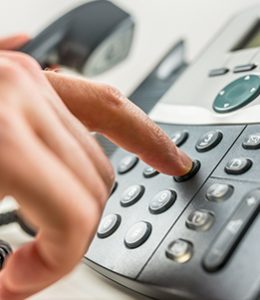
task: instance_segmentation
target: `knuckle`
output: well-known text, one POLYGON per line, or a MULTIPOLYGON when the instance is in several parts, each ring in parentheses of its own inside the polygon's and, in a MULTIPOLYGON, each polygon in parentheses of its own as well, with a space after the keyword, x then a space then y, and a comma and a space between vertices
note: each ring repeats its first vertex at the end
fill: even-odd
POLYGON ((16 80, 17 78, 20 74, 19 70, 17 67, 16 63, 10 60, 3 56, 0 56, 0 70, 1 70, 0 74, 1 74, 0 76, 5 79, 9 79, 16 80))
POLYGON ((21 63, 26 69, 34 69, 41 70, 41 68, 37 61, 34 58, 27 54, 18 52, 20 53, 18 53, 15 54, 17 62, 21 63))
POLYGON ((110 85, 104 84, 101 85, 101 86, 103 94, 104 94, 105 101, 109 103, 106 104, 111 106, 110 107, 118 109, 120 109, 127 101, 126 97, 116 88, 110 85))

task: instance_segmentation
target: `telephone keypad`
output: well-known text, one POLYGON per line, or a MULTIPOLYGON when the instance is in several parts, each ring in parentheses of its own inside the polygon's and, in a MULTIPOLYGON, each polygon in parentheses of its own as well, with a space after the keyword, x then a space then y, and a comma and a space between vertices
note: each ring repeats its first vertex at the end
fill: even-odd
POLYGON ((184 131, 180 131, 175 133, 171 136, 171 140, 179 147, 185 143, 189 136, 189 134, 185 129, 184 131))
POLYGON ((224 227, 205 256, 203 262, 204 267, 208 271, 216 271, 224 265, 228 258, 231 254, 239 240, 243 235, 246 229, 259 212, 260 202, 260 191, 258 188, 257 190, 250 192, 243 200, 235 212, 224 227))
POLYGON ((177 197, 177 195, 175 191, 171 190, 165 190, 158 193, 158 194, 154 196, 150 202, 149 207, 150 212, 154 214, 159 214, 166 211, 168 209, 173 205, 177 197))
POLYGON ((229 161, 228 162, 225 167, 225 172, 229 174, 238 175, 242 174, 248 171, 251 167, 253 163, 252 164, 252 160, 242 157, 238 157, 240 158, 233 158, 229 161))
POLYGON ((127 232, 126 236, 125 237, 125 244, 128 248, 133 249, 138 247, 142 245, 149 237, 151 233, 152 229, 152 227, 150 223, 144 221, 140 221, 132 226, 127 232))
POLYGON ((223 135, 221 131, 217 130, 213 131, 210 131, 206 133, 201 136, 196 145, 196 150, 199 152, 204 152, 208 151, 212 149, 219 144, 222 139, 223 135))
POLYGON ((245 137, 245 138, 242 145, 243 147, 243 148, 247 149, 252 150, 260 149, 260 133, 253 133, 255 134, 251 134, 245 137))
POLYGON ((132 186, 131 186, 125 190, 120 201, 120 202, 123 207, 127 207, 132 205, 136 203, 139 199, 140 200, 143 195, 145 190, 144 186, 140 185, 134 185, 132 186))
POLYGON ((143 176, 146 178, 151 178, 159 174, 159 172, 153 168, 149 166, 148 166, 144 169, 143 174, 143 176))
POLYGON ((210 229, 214 222, 214 215, 212 212, 205 210, 199 209, 201 210, 196 210, 192 212, 191 213, 188 217, 186 221, 186 226, 190 229, 198 231, 206 231, 210 229))
POLYGON ((102 219, 97 231, 97 234, 99 238, 105 238, 111 235, 116 231, 119 226, 121 221, 121 217, 119 215, 115 214, 109 214, 102 219))
POLYGON ((139 160, 138 157, 131 155, 127 155, 129 156, 124 157, 120 162, 118 166, 118 173, 120 174, 124 174, 128 172, 135 167, 139 160))
POLYGON ((177 182, 184 182, 190 180, 192 178, 199 172, 201 165, 200 161, 196 160, 194 160, 193 163, 192 168, 186 175, 180 176, 174 176, 174 180, 177 182))
POLYGON ((178 239, 170 243, 168 247, 167 246, 166 255, 167 257, 179 263, 185 263, 191 259, 193 250, 193 246, 192 246, 191 242, 182 239, 178 239))
POLYGON ((232 194, 234 189, 232 185, 227 184, 223 183, 213 183, 208 189, 206 195, 207 200, 215 202, 220 202, 226 200, 231 197, 232 194))
MULTIPOLYGON (((251 260, 257 261, 260 251, 260 242, 257 249, 247 248, 247 236, 254 234, 254 240, 258 235, 257 230, 251 230, 260 223, 255 222, 259 208, 255 209, 253 215, 243 228, 243 233, 236 238, 223 262, 212 267, 214 248, 214 243, 232 220, 244 199, 253 191, 260 188, 259 172, 260 168, 260 156, 257 149, 252 151, 241 146, 247 137, 260 131, 260 125, 204 126, 160 125, 171 138, 173 132, 187 131, 190 135, 181 148, 186 152, 200 165, 199 171, 192 177, 184 181, 173 180, 171 176, 160 173, 150 178, 144 176, 144 171, 148 166, 140 160, 137 164, 126 173, 117 175, 118 188, 108 201, 104 212, 104 216, 111 214, 119 215, 121 219, 120 224, 114 232, 105 238, 100 238, 98 233, 88 252, 88 259, 93 262, 93 268, 97 264, 100 272, 104 267, 104 275, 111 271, 110 277, 115 278, 113 274, 127 278, 133 282, 145 282, 152 286, 163 286, 168 285, 173 291, 178 290, 185 277, 193 285, 199 281, 212 286, 220 284, 217 280, 219 270, 233 280, 233 269, 243 262, 243 269, 251 273, 252 263, 244 262, 244 254, 240 249, 246 249, 251 260), (209 151, 199 152, 195 149, 199 139, 208 132, 222 132, 222 140, 209 151), (123 193, 129 188, 136 185, 144 187, 145 191, 139 200, 132 205, 125 207, 120 203, 123 193), (228 164, 230 168, 237 168, 252 161, 251 167, 245 172, 238 175, 224 170, 228 164), (207 276, 208 272, 216 272, 216 277, 207 276), (168 197, 168 193, 172 193, 172 198, 168 197), (117 250, 116 256, 112 248, 117 250), (233 159, 239 159, 239 163, 233 159), (159 196, 166 191, 165 195, 159 196)), ((113 164, 117 167, 124 158, 130 156, 125 150, 118 150, 112 159, 113 164)), ((248 276, 246 282, 252 281, 252 276, 248 276)), ((258 265, 252 264, 258 273, 258 265)))

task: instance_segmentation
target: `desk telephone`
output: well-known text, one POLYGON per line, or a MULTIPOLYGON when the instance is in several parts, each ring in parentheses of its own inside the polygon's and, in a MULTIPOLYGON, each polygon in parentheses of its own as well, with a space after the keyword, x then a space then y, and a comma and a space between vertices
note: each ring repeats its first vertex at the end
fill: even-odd
MULTIPOLYGON (((154 299, 206 300, 255 300, 260 299, 260 144, 260 5, 239 14, 229 22, 202 53, 189 67, 182 59, 170 80, 166 80, 160 63, 132 95, 134 102, 149 111, 152 105, 142 102, 142 97, 154 97, 153 104, 162 96, 150 113, 150 117, 166 131, 175 143, 190 155, 194 160, 192 171, 185 176, 173 178, 159 173, 154 169, 146 165, 135 156, 119 148, 111 155, 111 160, 117 172, 116 184, 104 211, 97 233, 85 257, 88 264, 100 273, 118 283, 154 299), (158 82, 164 87, 157 95, 154 88, 158 82)), ((86 74, 95 74, 108 69, 111 65, 119 62, 127 56, 133 35, 134 22, 129 15, 120 10, 119 17, 112 27, 123 22, 126 35, 125 46, 118 56, 115 50, 113 64, 105 63, 96 68, 94 63, 86 64, 86 59, 91 56, 79 42, 76 48, 72 47, 76 34, 73 30, 64 36, 64 27, 59 30, 50 29, 20 50, 34 55, 43 66, 46 59, 45 52, 52 59, 59 57, 61 62, 69 61, 69 65, 86 74), (54 32, 54 38, 44 40, 54 32), (70 59, 76 55, 80 59, 70 59), (38 47, 43 42, 44 47, 38 47)), ((103 49, 108 49, 103 45, 100 57, 110 58, 103 49)), ((175 54, 183 48, 183 42, 173 49, 175 54)), ((123 37, 118 26, 115 36, 123 37)), ((97 1, 96 3, 109 5, 109 1, 97 1)), ((93 41, 90 51, 97 46, 93 41)), ((171 61, 172 57, 168 55, 166 61, 171 61)))
POLYGON ((86 262, 93 268, 108 278, 154 299, 206 300, 255 300, 260 298, 260 129, 260 5, 240 13, 228 23, 194 63, 190 65, 154 107, 149 116, 166 131, 175 143, 189 154, 194 160, 193 172, 185 176, 173 178, 160 173, 145 164, 137 157, 118 148, 111 158, 117 173, 117 183, 107 204, 95 238, 86 256, 86 262))

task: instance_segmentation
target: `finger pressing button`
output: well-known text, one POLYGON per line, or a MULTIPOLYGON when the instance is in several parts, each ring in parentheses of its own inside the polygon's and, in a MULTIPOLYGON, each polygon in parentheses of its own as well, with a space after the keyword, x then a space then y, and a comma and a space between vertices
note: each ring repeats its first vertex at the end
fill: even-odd
POLYGON ((185 175, 181 176, 175 176, 174 179, 176 182, 183 182, 188 180, 195 176, 199 170, 201 166, 200 162, 198 160, 194 160, 193 163, 192 169, 185 175))

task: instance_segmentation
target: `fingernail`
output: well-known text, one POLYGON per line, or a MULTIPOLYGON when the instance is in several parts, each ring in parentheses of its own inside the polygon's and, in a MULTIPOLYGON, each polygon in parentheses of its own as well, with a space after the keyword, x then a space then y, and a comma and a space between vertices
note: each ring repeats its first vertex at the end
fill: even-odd
POLYGON ((191 158, 184 152, 182 150, 178 149, 179 155, 180 158, 183 166, 183 172, 184 170, 183 175, 184 175, 190 172, 192 168, 193 164, 193 162, 191 158))

